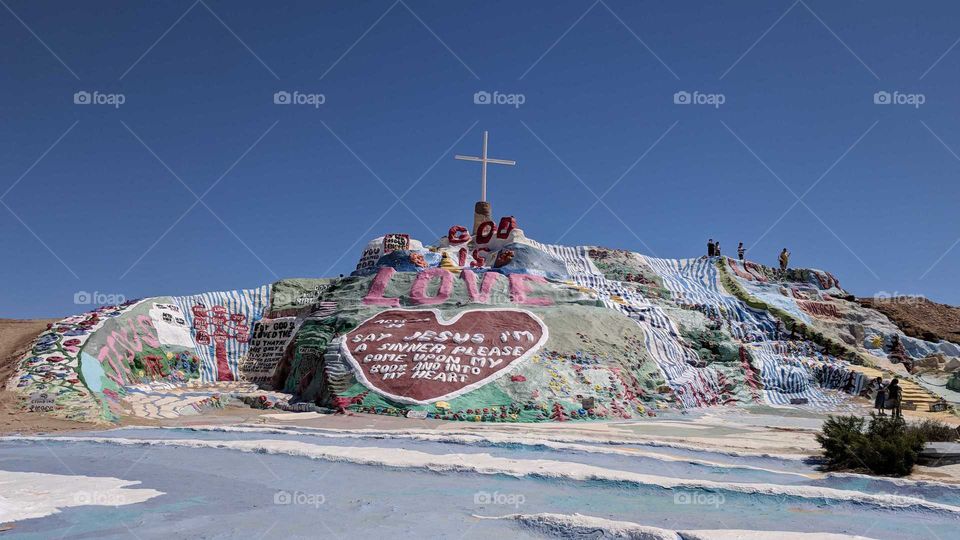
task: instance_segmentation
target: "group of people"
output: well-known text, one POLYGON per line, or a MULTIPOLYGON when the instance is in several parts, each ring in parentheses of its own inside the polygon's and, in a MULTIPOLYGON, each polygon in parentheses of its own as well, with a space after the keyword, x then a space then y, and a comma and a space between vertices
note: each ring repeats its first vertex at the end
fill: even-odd
MULTIPOLYGON (((722 256, 720 241, 714 241, 712 238, 708 240, 707 247, 707 257, 718 257, 722 256)), ((783 248, 779 255, 780 272, 785 272, 789 263, 790 253, 787 248, 783 248)), ((737 254, 739 261, 744 261, 746 249, 745 248, 743 242, 738 242, 737 254)))
MULTIPOLYGON (((707 253, 708 257, 721 256, 721 247, 719 241, 715 242, 712 238, 708 240, 707 249, 707 253)), ((743 245, 741 241, 740 247, 741 249, 743 245)), ((739 257, 742 259, 742 255, 739 257)))
POLYGON ((890 409, 893 417, 898 418, 902 418, 902 389, 897 378, 892 379, 888 384, 884 384, 882 377, 878 376, 871 383, 869 387, 870 392, 875 393, 874 402, 874 406, 878 411, 878 416, 886 416, 885 409, 890 409))

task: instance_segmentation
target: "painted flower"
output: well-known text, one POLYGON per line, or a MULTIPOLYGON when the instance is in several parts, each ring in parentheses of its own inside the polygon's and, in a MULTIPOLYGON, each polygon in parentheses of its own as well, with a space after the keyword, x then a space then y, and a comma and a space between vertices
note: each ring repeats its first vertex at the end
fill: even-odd
POLYGON ((56 334, 50 333, 51 334, 46 334, 42 336, 37 339, 37 344, 49 344, 57 342, 59 338, 56 334))

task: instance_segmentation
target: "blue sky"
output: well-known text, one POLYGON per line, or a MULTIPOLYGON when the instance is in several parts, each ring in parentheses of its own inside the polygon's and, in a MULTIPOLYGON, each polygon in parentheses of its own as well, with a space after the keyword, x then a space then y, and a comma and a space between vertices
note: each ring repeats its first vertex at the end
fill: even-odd
POLYGON ((77 291, 137 297, 250 287, 284 278, 349 274, 366 240, 387 232, 404 232, 429 243, 455 224, 469 224, 479 192, 479 167, 452 159, 454 153, 478 153, 483 129, 491 132, 491 156, 518 160, 517 167, 491 167, 489 197, 497 216, 514 214, 528 236, 546 242, 604 245, 668 257, 699 256, 708 237, 720 239, 727 255, 743 240, 750 258, 770 264, 784 245, 793 251, 793 265, 828 269, 854 294, 913 293, 960 305, 955 276, 960 256, 957 210, 960 143, 958 87, 960 8, 955 2, 751 1, 687 2, 441 2, 227 2, 222 0, 88 3, 3 0, 0 10, 0 163, 0 317, 60 316, 89 308, 73 302, 77 291), (324 95, 322 105, 273 104, 277 91, 324 95), (473 103, 477 91, 522 96, 523 105, 473 103), (122 94, 122 105, 73 103, 80 90, 107 102, 122 94), (680 91, 722 105, 673 103, 680 91), (905 103, 873 103, 880 90, 905 103))

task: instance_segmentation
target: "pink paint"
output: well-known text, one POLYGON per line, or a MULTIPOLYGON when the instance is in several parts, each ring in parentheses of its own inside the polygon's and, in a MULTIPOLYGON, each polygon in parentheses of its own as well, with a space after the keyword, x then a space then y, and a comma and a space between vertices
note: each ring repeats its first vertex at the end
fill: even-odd
POLYGON ((157 335, 157 331, 150 317, 146 315, 139 315, 137 318, 137 323, 140 329, 140 337, 149 347, 160 348, 160 343, 157 335))
POLYGON ((418 305, 432 305, 442 303, 448 299, 452 291, 453 285, 453 274, 444 269, 438 268, 429 268, 418 274, 411 288, 410 294, 411 302, 418 305), (436 296, 431 297, 427 296, 426 289, 427 285, 433 281, 437 277, 441 278, 440 286, 436 296))
POLYGON ((106 339, 106 345, 101 348, 98 354, 98 358, 102 366, 105 362, 112 372, 106 371, 109 378, 121 385, 127 384, 125 374, 129 372, 138 352, 142 352, 144 343, 151 347, 158 348, 160 344, 158 339, 156 330, 148 316, 140 314, 135 322, 131 320, 125 323, 118 323, 119 330, 112 330, 106 339))
POLYGON ((473 271, 465 269, 461 272, 461 276, 465 283, 470 300, 475 303, 489 303, 492 288, 500 274, 495 272, 488 272, 484 274, 481 286, 480 291, 477 290, 476 275, 473 271))
POLYGON ((753 281, 754 277, 749 273, 745 270, 741 269, 735 261, 731 258, 727 258, 728 265, 734 272, 737 276, 748 281, 753 281))
POLYGON ((547 283, 546 279, 541 276, 526 274, 511 274, 508 276, 510 287, 510 296, 512 302, 523 305, 534 305, 541 306, 552 305, 553 301, 549 298, 539 297, 530 298, 526 296, 529 291, 526 282, 531 281, 536 283, 545 284, 547 283))
POLYGON ((121 366, 117 360, 111 355, 111 351, 114 347, 115 340, 111 337, 107 337, 107 345, 101 347, 98 358, 102 366, 105 364, 111 368, 104 371, 108 377, 119 385, 123 386, 127 384, 124 375, 127 369, 126 366, 121 366))
POLYGON ((374 305, 392 307, 400 307, 400 302, 398 298, 384 298, 387 285, 395 272, 395 269, 388 267, 381 267, 372 283, 367 295, 361 301, 367 305, 374 305))
MULTIPOLYGON (((443 303, 449 299, 453 288, 453 274, 442 268, 428 268, 418 274, 411 288, 409 295, 411 303, 417 305, 433 305, 443 303), (429 297, 426 291, 428 284, 438 277, 442 280, 436 296, 429 297)), ((524 305, 539 306, 553 305, 553 300, 545 297, 529 297, 529 282, 548 284, 547 280, 541 276, 525 274, 513 274, 508 276, 510 296, 511 302, 524 305)), ((396 271, 392 268, 386 267, 380 269, 372 282, 368 293, 362 300, 363 304, 390 307, 400 307, 400 298, 385 298, 385 290, 396 271)), ((471 303, 489 303, 493 287, 500 274, 493 272, 486 272, 478 292, 477 288, 476 274, 467 268, 461 272, 471 303)))

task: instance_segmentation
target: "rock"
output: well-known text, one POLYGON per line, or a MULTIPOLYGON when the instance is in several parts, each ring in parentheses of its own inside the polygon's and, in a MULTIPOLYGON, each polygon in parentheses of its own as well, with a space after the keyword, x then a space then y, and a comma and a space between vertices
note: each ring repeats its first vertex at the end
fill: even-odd
POLYGON ((952 372, 957 371, 960 367, 960 358, 955 357, 948 360, 943 367, 943 370, 947 372, 952 372))
POLYGON ((916 368, 938 368, 941 361, 944 355, 937 353, 925 357, 921 359, 915 361, 914 366, 916 368))

